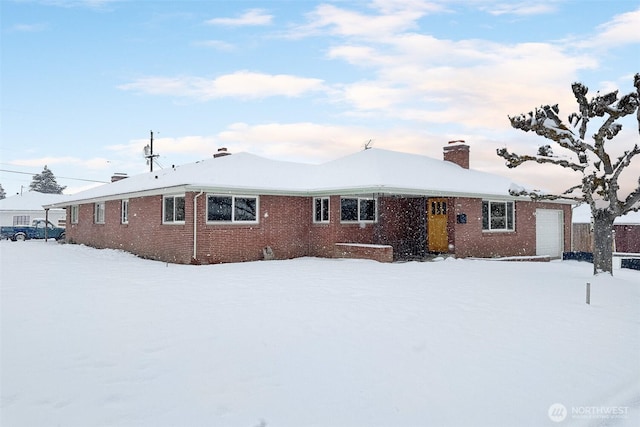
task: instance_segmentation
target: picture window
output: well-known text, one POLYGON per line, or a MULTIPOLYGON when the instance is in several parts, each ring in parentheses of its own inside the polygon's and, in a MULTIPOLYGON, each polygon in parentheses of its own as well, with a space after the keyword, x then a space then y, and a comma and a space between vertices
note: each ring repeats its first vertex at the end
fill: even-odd
POLYGON ((514 231, 514 202, 482 201, 482 229, 485 231, 514 231))
POLYGON ((235 196, 209 195, 207 198, 207 222, 233 222, 254 223, 258 221, 258 198, 247 196, 235 196))
POLYGON ((375 198, 353 198, 343 197, 341 200, 341 222, 375 222, 377 219, 377 204, 375 198))

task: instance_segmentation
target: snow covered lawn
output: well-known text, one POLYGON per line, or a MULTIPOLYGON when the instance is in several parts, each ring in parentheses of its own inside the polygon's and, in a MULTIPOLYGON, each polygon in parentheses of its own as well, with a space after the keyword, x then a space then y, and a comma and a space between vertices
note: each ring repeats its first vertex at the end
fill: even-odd
POLYGON ((591 277, 591 264, 572 262, 541 263, 450 260, 440 262, 384 264, 361 260, 302 259, 207 266, 183 266, 143 260, 122 252, 37 241, 11 243, 3 240, 0 244, 1 269, 1 426, 292 426, 413 426, 640 425, 640 412, 640 271, 618 270, 615 277, 591 277), (591 305, 585 305, 585 282, 592 282, 591 305))

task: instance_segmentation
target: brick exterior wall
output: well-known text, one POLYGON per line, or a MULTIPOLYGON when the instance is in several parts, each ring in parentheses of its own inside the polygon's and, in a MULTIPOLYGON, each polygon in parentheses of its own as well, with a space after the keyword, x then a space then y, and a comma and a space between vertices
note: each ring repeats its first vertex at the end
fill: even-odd
POLYGON ((153 196, 129 199, 128 224, 121 224, 121 200, 105 201, 105 224, 94 224, 94 204, 79 205, 78 224, 70 224, 67 228, 67 240, 74 243, 79 243, 98 248, 106 248, 119 249, 134 253, 142 257, 177 263, 187 263, 191 261, 190 251, 192 247, 193 211, 192 198, 187 195, 185 202, 185 224, 162 224, 162 196, 153 196))
POLYGON ((264 259, 263 249, 270 247, 273 252, 274 259, 286 259, 305 256, 309 255, 309 231, 312 215, 310 198, 301 197, 265 196, 259 197, 259 224, 220 224, 206 223, 206 194, 198 198, 198 257, 197 262, 206 264, 245 261, 252 261, 264 259))
POLYGON ((386 245, 374 245, 341 243, 335 243, 335 257, 340 258, 370 259, 380 262, 392 262, 394 259, 392 246, 386 245))
MULTIPOLYGON (((185 196, 185 224, 162 224, 162 195, 129 199, 129 224, 121 224, 121 200, 107 201, 105 205, 105 224, 94 224, 94 203, 79 206, 79 222, 67 226, 67 240, 99 248, 125 249, 142 257, 169 262, 206 264, 262 260, 266 246, 272 249, 274 259, 285 259, 305 256, 336 257, 335 243, 356 243, 392 246, 395 258, 420 257, 426 253, 427 243, 426 197, 378 197, 378 223, 340 223, 340 196, 330 196, 330 223, 313 223, 313 197, 259 196, 258 224, 214 224, 206 222, 206 193, 197 198, 197 257, 193 260, 193 201, 196 194, 188 192, 185 196)), ((565 224, 565 250, 569 250, 571 241, 571 206, 546 203, 516 202, 516 230, 512 232, 482 232, 482 200, 469 198, 449 198, 447 229, 452 252, 459 257, 535 256, 535 209, 563 209, 565 224), (459 212, 467 215, 467 224, 456 224, 456 216, 459 212)))
POLYGON ((309 236, 309 255, 321 257, 335 257, 335 243, 353 243, 374 244, 381 243, 375 238, 380 223, 341 223, 340 219, 341 213, 340 209, 341 203, 341 196, 330 196, 329 223, 312 223, 312 208, 313 198, 308 198, 309 212, 307 219, 310 223, 309 236))
POLYGON ((377 243, 391 245, 394 249, 394 259, 401 259, 422 258, 427 252, 427 237, 426 198, 422 197, 403 198, 389 197, 380 197, 379 202, 379 219, 381 232, 377 243))
POLYGON ((571 206, 541 202, 521 201, 515 202, 515 230, 511 232, 488 232, 482 230, 482 204, 480 199, 464 198, 456 198, 451 206, 455 209, 449 209, 449 222, 452 229, 449 234, 450 242, 455 245, 454 251, 457 257, 494 257, 517 256, 534 256, 536 252, 536 222, 535 213, 536 209, 555 209, 564 211, 564 250, 569 251, 571 247, 571 206), (468 223, 462 224, 456 223, 456 214, 466 213, 468 223))
POLYGON ((617 252, 636 253, 640 253, 640 225, 614 225, 616 250, 617 252))

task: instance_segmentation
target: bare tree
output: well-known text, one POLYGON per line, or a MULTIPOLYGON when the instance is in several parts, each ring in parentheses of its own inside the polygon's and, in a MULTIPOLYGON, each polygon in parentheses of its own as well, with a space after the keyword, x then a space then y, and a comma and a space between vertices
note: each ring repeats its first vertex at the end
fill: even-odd
POLYGON ((579 107, 579 112, 570 114, 566 122, 560 119, 558 105, 544 105, 529 113, 509 118, 512 127, 527 132, 532 131, 565 149, 563 155, 555 154, 550 145, 541 146, 536 155, 520 155, 510 152, 505 148, 498 149, 497 154, 505 159, 507 167, 514 168, 526 162, 536 162, 540 164, 550 164, 569 169, 581 175, 581 182, 560 194, 546 194, 524 190, 511 192, 515 195, 526 195, 535 200, 547 200, 566 199, 589 204, 593 220, 594 232, 594 275, 604 271, 612 274, 613 226, 615 218, 632 211, 640 211, 640 178, 638 178, 638 187, 626 195, 621 195, 618 181, 621 174, 631 163, 633 157, 640 153, 640 148, 637 143, 614 160, 605 144, 621 132, 622 126, 618 121, 625 116, 636 114, 640 133, 640 73, 634 75, 635 91, 618 98, 618 91, 612 92, 587 99, 588 88, 581 83, 573 83, 572 90, 579 107), (595 129, 594 135, 587 135, 587 130, 592 120, 591 127, 595 129))

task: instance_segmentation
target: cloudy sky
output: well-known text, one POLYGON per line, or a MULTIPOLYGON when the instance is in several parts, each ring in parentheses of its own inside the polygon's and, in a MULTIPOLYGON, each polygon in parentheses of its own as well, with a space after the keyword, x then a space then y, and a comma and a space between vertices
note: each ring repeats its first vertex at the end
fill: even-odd
MULTIPOLYGON (((633 74, 640 71, 640 3, 636 0, 459 1, 383 0, 317 1, 307 0, 249 1, 1 0, 0 182, 9 196, 20 191, 46 163, 69 194, 108 179, 116 172, 134 174, 149 170, 142 153, 153 129, 157 169, 208 158, 220 147, 286 160, 319 163, 361 150, 369 140, 374 147, 441 157, 442 147, 449 140, 465 139, 471 147, 471 167, 504 175, 542 188, 563 189, 571 174, 530 165, 509 171, 494 151, 505 146, 520 153, 534 153, 542 139, 511 128, 508 118, 544 104, 559 104, 563 117, 577 109, 570 87, 575 80, 585 83, 593 94, 619 89, 621 93, 632 92, 633 74)), ((630 119, 611 149, 629 148, 638 141, 637 123, 630 119)), ((637 182, 638 168, 624 179, 637 182)))

